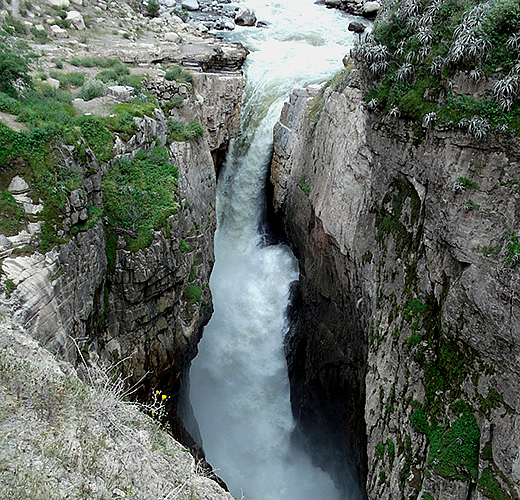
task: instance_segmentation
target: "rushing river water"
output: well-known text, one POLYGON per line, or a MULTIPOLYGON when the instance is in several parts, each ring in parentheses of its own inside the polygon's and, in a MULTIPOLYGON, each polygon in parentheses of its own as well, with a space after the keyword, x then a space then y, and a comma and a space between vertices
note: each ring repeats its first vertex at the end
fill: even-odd
MULTIPOLYGON (((291 411, 288 375, 283 346, 283 338, 287 328, 285 315, 290 283, 298 277, 297 263, 289 248, 283 245, 264 246, 260 229, 265 203, 264 187, 272 148, 272 129, 279 116, 283 102, 293 88, 326 81, 342 69, 342 59, 357 37, 346 29, 351 18, 343 13, 313 4, 313 0, 255 0, 244 3, 255 11, 258 19, 269 22, 269 28, 238 28, 228 35, 229 39, 242 42, 251 52, 244 66, 246 80, 242 116, 242 137, 233 143, 219 179, 217 202, 218 228, 215 239, 216 262, 210 284, 213 295, 215 312, 205 331, 190 372, 190 397, 207 459, 227 484, 235 497, 250 500, 338 500, 345 497, 335 487, 329 475, 312 465, 310 458, 292 443, 291 438, 295 425, 291 411)), ((357 493, 346 493, 349 500, 357 498, 357 493)))

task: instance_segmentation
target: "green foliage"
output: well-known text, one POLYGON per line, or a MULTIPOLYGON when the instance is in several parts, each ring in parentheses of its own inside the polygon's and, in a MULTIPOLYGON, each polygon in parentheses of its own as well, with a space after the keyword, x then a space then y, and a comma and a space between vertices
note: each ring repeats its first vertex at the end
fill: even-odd
POLYGON ((79 66, 91 68, 93 67, 104 68, 110 68, 122 65, 121 61, 119 59, 106 57, 107 56, 94 56, 92 57, 83 57, 85 58, 72 57, 69 61, 71 65, 75 66, 79 66))
POLYGON ((482 472, 480 477, 478 481, 478 490, 482 493, 489 498, 493 500, 507 500, 508 496, 504 492, 497 480, 495 478, 492 471, 488 467, 482 471, 482 472))
POLYGON ((68 89, 70 87, 79 87, 83 85, 85 81, 85 73, 81 72, 71 72, 69 73, 52 70, 50 72, 50 77, 56 79, 60 82, 60 88, 64 89, 68 89))
POLYGON ((9 14, 5 18, 5 22, 1 26, 4 31, 10 35, 27 35, 27 29, 25 25, 19 20, 9 14))
POLYGON ((100 80, 96 78, 92 78, 85 83, 79 92, 78 97, 82 99, 87 101, 95 98, 103 96, 107 91, 107 84, 100 80))
POLYGON ((193 251, 193 249, 184 241, 186 240, 181 239, 180 242, 179 248, 182 253, 189 253, 193 251))
POLYGON ((520 263, 520 241, 515 233, 510 233, 509 237, 509 241, 507 245, 507 250, 506 261, 515 271, 519 267, 520 263))
POLYGON ((0 193, 0 233, 7 236, 11 236, 16 234, 19 232, 21 223, 26 220, 26 215, 23 209, 15 200, 12 194, 6 190, 2 190, 0 193))
POLYGON ((195 83, 194 75, 190 71, 185 69, 180 66, 175 65, 168 68, 165 73, 165 79, 171 81, 175 81, 179 83, 187 83, 194 87, 195 83))
POLYGON ((495 0, 492 4, 482 23, 481 30, 489 39, 493 46, 493 50, 487 62, 494 70, 499 66, 508 71, 514 63, 515 58, 519 56, 519 47, 508 46, 508 41, 511 36, 520 33, 520 5, 517 0, 495 0))
POLYGON ((310 104, 309 113, 309 117, 311 125, 316 125, 318 121, 324 106, 325 100, 323 92, 319 92, 312 100, 310 104))
POLYGON ((159 3, 155 0, 148 0, 148 2, 146 6, 145 11, 146 16, 151 17, 158 17, 160 12, 160 7, 159 3))
POLYGON ((35 54, 31 52, 29 46, 23 41, 15 39, 10 36, 0 35, 0 91, 14 97, 18 95, 17 87, 30 88, 32 83, 29 73, 32 64, 36 56, 35 54))
POLYGON ((195 303, 199 301, 200 300, 202 295, 202 291, 203 291, 201 287, 193 285, 187 285, 185 291, 185 293, 188 299, 190 305, 195 303))
POLYGON ((421 407, 412 414, 411 421, 415 429, 427 436, 430 444, 428 463, 436 473, 444 477, 466 481, 470 479, 477 479, 478 473, 480 429, 474 415, 467 405, 462 414, 451 426, 439 427, 435 425, 429 426, 425 408, 421 407))
POLYGON ((103 202, 110 232, 118 231, 126 236, 130 250, 135 251, 148 245, 152 240, 152 230, 158 230, 164 227, 167 217, 177 212, 178 208, 177 180, 178 176, 178 169, 169 163, 167 150, 161 147, 157 147, 148 152, 138 152, 132 160, 118 159, 103 178, 103 202))
MULTIPOLYGON (((375 86, 364 96, 371 110, 378 109, 392 117, 402 117, 420 123, 428 113, 436 113, 442 123, 455 126, 462 120, 483 119, 499 132, 510 131, 520 135, 520 88, 518 82, 520 47, 520 5, 517 0, 495 0, 491 2, 480 0, 407 1, 397 0, 382 9, 375 24, 371 40, 354 48, 353 55, 361 64, 375 86), (485 75, 499 81, 483 98, 455 97, 453 93, 453 81, 464 71, 475 84, 485 75), (447 94, 447 102, 440 97, 447 94)), ((471 127, 467 130, 479 139, 489 131, 485 128, 471 127)))
POLYGON ((15 290, 16 286, 12 280, 10 279, 6 279, 6 284, 5 282, 6 288, 5 294, 6 298, 9 298, 13 291, 15 290))
POLYGON ((306 183, 305 175, 304 173, 298 182, 297 185, 303 191, 306 196, 309 196, 311 188, 309 184, 306 183))
POLYGON ((175 108, 178 109, 184 106, 184 100, 181 96, 177 95, 172 98, 162 106, 165 113, 167 115, 169 114, 171 110, 175 108))
POLYGON ((98 117, 84 115, 77 119, 76 123, 80 127, 81 133, 87 144, 92 150, 100 163, 105 162, 112 158, 113 154, 114 135, 110 132, 102 119, 98 117))
POLYGON ((171 141, 178 141, 180 142, 193 139, 197 136, 203 136, 204 132, 201 126, 198 122, 194 121, 190 122, 189 124, 185 125, 178 121, 172 120, 168 120, 168 136, 171 141))

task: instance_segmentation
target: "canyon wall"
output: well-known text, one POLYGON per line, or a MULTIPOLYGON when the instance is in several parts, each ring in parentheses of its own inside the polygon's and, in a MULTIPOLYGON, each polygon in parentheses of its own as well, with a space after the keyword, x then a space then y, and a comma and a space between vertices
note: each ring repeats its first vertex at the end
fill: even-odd
MULTIPOLYGON (((29 334, 52 351, 78 366, 80 372, 84 363, 102 361, 120 372, 134 398, 148 400, 153 389, 168 395, 168 408, 174 433, 191 444, 176 417, 176 406, 182 375, 195 353, 202 329, 213 311, 208 281, 214 261, 213 237, 216 226, 215 195, 218 162, 229 141, 240 133, 240 105, 244 79, 240 72, 222 73, 195 73, 196 85, 184 107, 171 110, 171 118, 185 123, 196 119, 202 126, 205 135, 181 142, 172 141, 169 147, 170 160, 178 169, 179 208, 176 214, 169 217, 164 228, 154 232, 151 244, 137 251, 129 251, 122 234, 111 239, 105 231, 103 218, 93 227, 73 235, 65 231, 61 236, 69 240, 44 254, 39 252, 7 256, 2 265, 6 280, 11 280, 14 289, 7 300, 17 322, 25 327, 29 334)), ((89 166, 78 166, 68 148, 60 148, 60 159, 65 167, 80 170, 84 178, 82 187, 70 194, 64 228, 71 228, 92 205, 102 208, 101 178, 119 157, 131 158, 139 150, 150 150, 157 144, 166 144, 167 118, 158 108, 153 117, 136 118, 137 132, 127 140, 117 137, 114 148, 114 159, 100 166, 92 154, 89 166)))
POLYGON ((515 499, 520 495, 520 363, 520 316, 518 263, 520 252, 517 235, 520 230, 520 140, 512 135, 491 133, 479 141, 460 131, 439 126, 425 129, 406 121, 370 113, 363 105, 362 83, 356 71, 327 87, 294 90, 273 133, 275 142, 271 178, 274 185, 274 202, 300 263, 299 307, 293 306, 288 358, 293 395, 293 408, 301 426, 317 435, 316 441, 334 439, 346 450, 336 467, 323 455, 317 459, 332 472, 337 483, 344 483, 350 464, 355 464, 359 483, 369 498, 515 499))

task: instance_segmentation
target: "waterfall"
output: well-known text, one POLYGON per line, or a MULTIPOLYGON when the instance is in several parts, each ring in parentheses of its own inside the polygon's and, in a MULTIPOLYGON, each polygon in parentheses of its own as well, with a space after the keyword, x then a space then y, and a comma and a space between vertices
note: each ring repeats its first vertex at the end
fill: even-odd
MULTIPOLYGON (((343 497, 335 487, 328 474, 312 465, 311 460, 291 439, 295 425, 291 411, 289 383, 282 339, 287 329, 285 313, 288 301, 290 283, 298 278, 297 263, 289 248, 283 244, 264 246, 259 232, 265 204, 264 186, 272 149, 272 129, 279 116, 283 102, 293 88, 325 81, 342 69, 342 58, 354 41, 354 35, 347 30, 350 17, 338 11, 315 5, 312 0, 258 0, 245 3, 256 12, 258 19, 269 22, 269 28, 238 28, 227 36, 243 43, 251 50, 244 67, 246 83, 242 116, 242 136, 232 144, 218 182, 217 205, 218 228, 215 237, 216 261, 210 284, 213 295, 215 312, 203 335, 198 354, 191 366, 189 396, 198 425, 206 457, 238 499, 243 493, 245 500, 338 500, 343 497)), ((359 498, 353 491, 347 499, 359 498)))

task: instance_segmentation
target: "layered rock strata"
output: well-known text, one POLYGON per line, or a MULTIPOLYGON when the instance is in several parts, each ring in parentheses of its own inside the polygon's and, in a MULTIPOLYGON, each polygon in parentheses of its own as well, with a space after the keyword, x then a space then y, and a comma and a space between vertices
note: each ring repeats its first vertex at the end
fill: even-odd
MULTIPOLYGON (((445 499, 518 498, 520 493, 519 342, 520 323, 519 280, 519 213, 520 143, 517 137, 494 133, 479 141, 464 133, 439 126, 426 130, 401 120, 371 114, 362 106, 363 94, 359 79, 354 74, 323 90, 296 90, 286 104, 274 132, 275 146, 271 177, 274 184, 274 201, 300 263, 301 317, 289 340, 293 348, 289 358, 294 395, 292 404, 303 426, 316 431, 319 437, 338 440, 357 465, 358 478, 369 498, 441 498, 445 499)), ((338 483, 346 472, 332 469, 338 483)))
MULTIPOLYGON (((145 401, 154 389, 168 395, 168 403, 174 431, 183 432, 176 418, 176 407, 181 378, 187 364, 194 355, 201 332, 213 309, 208 283, 213 263, 213 235, 216 227, 215 194, 217 167, 213 158, 220 158, 230 139, 239 134, 239 113, 243 82, 241 73, 213 74, 196 74, 195 89, 184 107, 174 110, 171 117, 181 121, 198 120, 204 130, 204 135, 184 142, 173 142, 169 148, 170 159, 179 171, 179 211, 170 217, 164 229, 155 232, 151 245, 135 252, 128 250, 123 237, 107 242, 102 219, 92 228, 77 234, 45 254, 37 252, 29 255, 6 257, 1 267, 13 287, 9 300, 17 320, 33 337, 68 361, 81 365, 100 358, 124 376, 133 396, 145 401)), ((102 206, 101 178, 111 167, 113 160, 100 166, 92 154, 90 166, 73 165, 73 154, 64 147, 59 156, 64 165, 84 171, 83 186, 70 194, 64 225, 66 230, 81 220, 81 213, 90 205, 102 206)), ((168 122, 162 111, 157 109, 154 117, 135 118, 138 131, 127 141, 116 138, 113 157, 131 157, 140 149, 148 150, 157 144, 165 144, 168 122)))

